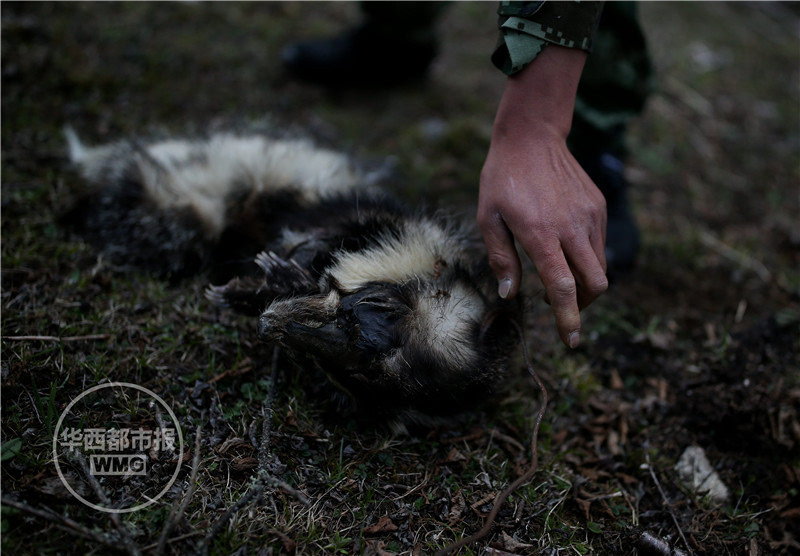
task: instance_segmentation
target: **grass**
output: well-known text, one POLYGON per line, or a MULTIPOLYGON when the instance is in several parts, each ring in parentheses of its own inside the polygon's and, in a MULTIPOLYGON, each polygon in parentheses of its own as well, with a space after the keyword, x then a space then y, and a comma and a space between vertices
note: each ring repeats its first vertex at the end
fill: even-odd
MULTIPOLYGON (((273 393, 269 458, 262 464, 272 478, 256 502, 241 509, 206 545, 209 553, 428 554, 481 528, 495 495, 526 470, 538 392, 516 356, 507 381, 491 402, 445 426, 399 434, 341 411, 318 376, 281 358, 273 368, 271 347, 256 343, 253 322, 216 310, 203 302, 204 275, 173 286, 141 274, 117 272, 57 220, 82 184, 66 163, 61 127, 68 123, 92 141, 270 119, 291 125, 366 160, 395 159, 401 196, 472 215, 481 167, 503 78, 486 61, 494 43, 494 5, 474 2, 451 6, 442 22, 443 46, 428 83, 385 93, 332 95, 284 79, 276 63, 280 46, 297 37, 329 34, 356 22, 359 12, 349 4, 93 4, 75 3, 2 4, 2 456, 2 496, 52 514, 47 518, 3 503, 2 550, 21 554, 89 553, 123 549, 121 530, 145 553, 154 553, 173 504, 189 490, 194 449, 188 447, 177 482, 157 504, 120 518, 122 525, 77 503, 60 483, 52 463, 52 432, 59 414, 80 392, 103 381, 125 380, 155 390, 179 416, 187 441, 202 431, 194 492, 163 553, 196 553, 215 522, 251 488, 258 474, 265 400, 273 393), (86 340, 14 340, 13 336, 96 336, 86 340), (97 537, 85 538, 54 516, 68 517, 97 537)), ((573 353, 559 345, 548 309, 529 280, 528 345, 552 399, 540 433, 540 467, 533 480, 510 497, 489 537, 461 554, 480 554, 488 546, 519 554, 644 554, 643 533, 654 536, 699 554, 791 553, 800 547, 795 531, 800 488, 797 394, 800 389, 800 264, 797 233, 800 126, 796 24, 800 16, 793 4, 644 4, 641 11, 659 77, 658 88, 630 135, 629 177, 644 244, 638 268, 584 312, 584 345, 573 353), (727 505, 710 507, 680 484, 673 466, 687 445, 700 445, 734 495, 727 505)))

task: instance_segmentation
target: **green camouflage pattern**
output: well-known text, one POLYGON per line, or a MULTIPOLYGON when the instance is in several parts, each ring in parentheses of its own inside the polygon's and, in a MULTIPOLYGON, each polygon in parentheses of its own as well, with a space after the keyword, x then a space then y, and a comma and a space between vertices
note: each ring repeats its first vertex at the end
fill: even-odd
POLYGON ((522 2, 502 1, 498 8, 500 36, 492 58, 493 63, 507 75, 512 75, 527 66, 548 43, 571 48, 578 48, 589 51, 592 47, 592 42, 603 7, 603 2, 522 2))

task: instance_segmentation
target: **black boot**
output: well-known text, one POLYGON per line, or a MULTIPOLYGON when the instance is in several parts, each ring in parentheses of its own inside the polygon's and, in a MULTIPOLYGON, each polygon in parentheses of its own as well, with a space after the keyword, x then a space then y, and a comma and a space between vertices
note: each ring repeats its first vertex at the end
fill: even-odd
POLYGON ((608 152, 604 152, 578 158, 579 163, 605 196, 608 216, 605 254, 607 262, 609 280, 630 271, 634 267, 639 247, 639 231, 628 202, 627 195, 628 183, 624 176, 624 164, 618 157, 608 152))
POLYGON ((433 39, 414 40, 401 36, 383 33, 374 26, 366 24, 338 36, 326 39, 312 40, 288 45, 282 52, 283 65, 290 75, 301 80, 328 87, 340 87, 381 88, 421 80, 425 78, 431 62, 437 53, 437 45, 433 39))

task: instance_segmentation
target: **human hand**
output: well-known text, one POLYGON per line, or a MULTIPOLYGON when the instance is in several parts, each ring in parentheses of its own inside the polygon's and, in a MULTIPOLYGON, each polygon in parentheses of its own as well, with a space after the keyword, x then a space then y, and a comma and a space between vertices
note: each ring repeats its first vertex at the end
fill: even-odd
POLYGON ((478 214, 478 220, 489 254, 489 262, 498 280, 500 297, 513 298, 521 285, 521 264, 514 246, 515 239, 536 266, 555 316, 557 329, 563 342, 573 348, 579 344, 581 320, 579 311, 607 289, 605 252, 606 200, 566 147, 577 82, 586 55, 570 49, 548 46, 520 76, 510 78, 498 111, 490 149, 481 174, 478 214))
POLYGON ((578 346, 581 322, 579 311, 608 288, 604 250, 605 240, 606 210, 604 197, 567 149, 564 140, 540 137, 529 144, 512 142, 493 142, 481 175, 478 221, 489 253, 489 262, 498 279, 500 297, 513 298, 521 285, 521 266, 514 244, 514 238, 536 266, 555 316, 558 332, 565 344, 571 347, 578 346))

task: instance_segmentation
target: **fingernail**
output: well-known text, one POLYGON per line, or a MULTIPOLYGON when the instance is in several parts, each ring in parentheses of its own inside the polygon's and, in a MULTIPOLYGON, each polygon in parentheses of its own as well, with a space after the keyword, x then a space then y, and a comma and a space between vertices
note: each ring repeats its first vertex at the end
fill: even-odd
POLYGON ((580 334, 578 331, 574 331, 569 334, 568 339, 568 344, 571 349, 575 348, 579 345, 580 341, 580 334))
POLYGON ((499 282, 498 293, 501 298, 506 299, 511 289, 512 285, 512 280, 508 278, 504 278, 499 282))

